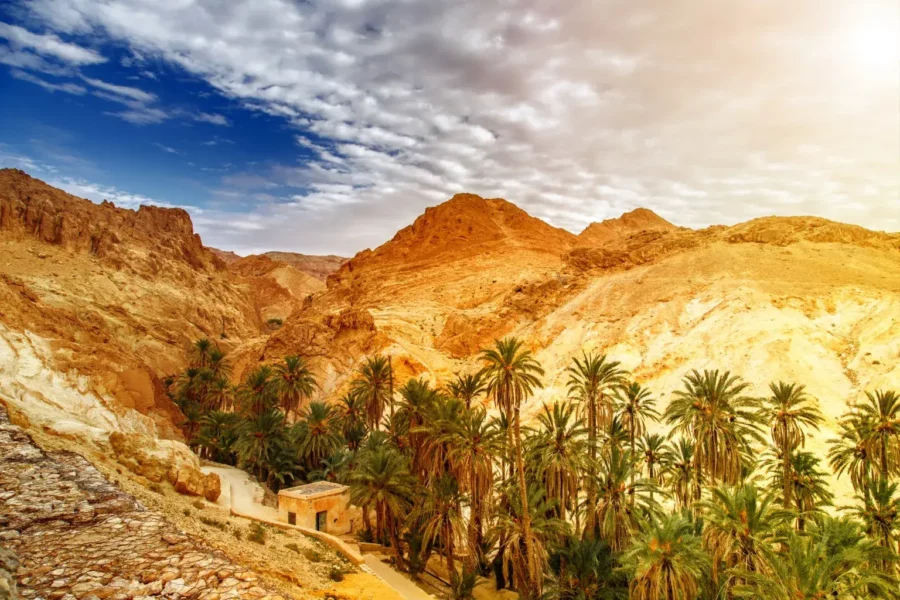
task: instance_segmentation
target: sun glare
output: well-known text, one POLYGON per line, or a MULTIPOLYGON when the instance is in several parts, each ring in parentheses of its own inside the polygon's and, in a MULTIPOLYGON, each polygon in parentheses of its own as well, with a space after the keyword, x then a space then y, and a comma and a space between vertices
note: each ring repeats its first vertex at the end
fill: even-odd
POLYGON ((900 71, 900 25, 894 19, 888 19, 883 21, 863 23, 851 30, 848 35, 846 53, 854 67, 872 74, 880 76, 898 75, 900 71))

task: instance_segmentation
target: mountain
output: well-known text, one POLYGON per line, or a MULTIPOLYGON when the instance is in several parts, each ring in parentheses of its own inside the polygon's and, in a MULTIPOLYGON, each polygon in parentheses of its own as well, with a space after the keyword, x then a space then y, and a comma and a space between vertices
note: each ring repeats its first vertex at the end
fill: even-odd
POLYGON ((288 252, 271 251, 264 253, 264 256, 276 261, 282 262, 323 282, 347 260, 347 258, 334 255, 310 255, 288 252))
MULTIPOLYGON (((900 332, 900 236, 812 217, 767 217, 728 227, 718 226, 697 230, 676 227, 644 209, 589 227, 578 236, 550 226, 507 201, 462 194, 428 210, 383 245, 357 254, 328 276, 326 286, 270 255, 232 259, 203 248, 183 210, 141 207, 137 212, 75 198, 16 171, 1 171, 0 190, 0 399, 33 428, 103 448, 104 432, 124 431, 153 438, 177 436, 178 412, 161 392, 160 377, 184 367, 189 342, 208 335, 229 353, 235 382, 252 367, 296 353, 308 358, 320 385, 316 397, 331 400, 344 393, 361 359, 379 352, 391 354, 398 382, 419 375, 438 383, 478 367, 478 352, 498 337, 514 334, 526 342, 545 369, 544 385, 524 408, 531 415, 544 403, 566 398, 566 366, 583 351, 601 352, 620 362, 653 391, 662 409, 689 369, 719 368, 744 376, 754 394, 764 395, 771 380, 798 381, 819 399, 826 418, 822 433, 809 441, 812 450, 823 454, 838 415, 868 390, 900 387, 897 340, 900 332), (265 326, 265 320, 275 314, 285 322, 277 331, 265 326)), ((846 480, 834 482, 839 494, 846 494, 846 480)))
POLYGON ((648 231, 671 231, 677 228, 674 225, 659 216, 649 209, 638 208, 620 216, 620 217, 592 223, 578 235, 578 244, 585 246, 600 246, 633 234, 648 231))

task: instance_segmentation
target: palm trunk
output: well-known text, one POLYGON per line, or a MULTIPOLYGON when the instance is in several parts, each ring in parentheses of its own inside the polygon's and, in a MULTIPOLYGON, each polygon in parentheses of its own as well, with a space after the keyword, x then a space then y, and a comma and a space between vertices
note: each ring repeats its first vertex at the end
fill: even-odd
POLYGON ((523 540, 523 548, 525 559, 525 571, 523 577, 528 589, 521 591, 525 597, 531 597, 539 594, 539 586, 538 575, 533 554, 530 511, 528 503, 527 488, 524 471, 524 463, 521 444, 520 423, 520 410, 518 406, 514 408, 514 424, 516 463, 521 500, 523 540))
POLYGON ((782 452, 783 456, 783 485, 784 507, 786 510, 790 510, 792 505, 792 494, 791 475, 790 458, 788 453, 783 448, 782 452))
POLYGON ((591 395, 588 399, 588 425, 590 465, 587 486, 587 512, 583 537, 586 539, 592 539, 595 535, 595 521, 594 508, 596 505, 596 492, 594 480, 592 476, 596 463, 597 451, 596 443, 597 439, 597 416, 596 399, 591 395))
MULTIPOLYGON (((634 490, 636 470, 634 466, 632 466, 631 473, 629 495, 630 493, 630 504, 633 509, 635 502, 635 490, 634 490)), ((630 431, 629 430, 630 438, 630 450, 632 463, 634 463, 635 450, 634 419, 634 415, 632 415, 630 431)))

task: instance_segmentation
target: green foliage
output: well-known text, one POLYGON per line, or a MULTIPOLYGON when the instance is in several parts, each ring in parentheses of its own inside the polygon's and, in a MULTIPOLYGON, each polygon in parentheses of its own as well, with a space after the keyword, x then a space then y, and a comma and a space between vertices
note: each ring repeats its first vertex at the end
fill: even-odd
MULTIPOLYGON (((229 362, 213 341, 200 340, 191 347, 191 365, 180 375, 165 378, 166 391, 184 413, 183 431, 202 458, 243 467, 273 489, 300 481, 328 480, 349 484, 352 504, 363 508, 361 539, 389 547, 396 567, 418 576, 436 552, 448 566, 451 598, 470 599, 477 578, 493 569, 499 588, 513 583, 522 600, 541 598, 567 600, 700 600, 730 598, 871 600, 897 597, 900 538, 900 399, 894 391, 877 390, 839 419, 838 439, 830 441, 827 466, 804 445, 823 418, 802 384, 772 382, 765 398, 752 397, 750 382, 718 370, 690 371, 660 417, 651 391, 608 356, 582 353, 566 371, 568 398, 553 398, 543 406, 528 405, 545 374, 538 361, 517 338, 506 338, 479 354, 483 369, 457 376, 442 386, 425 377, 409 379, 395 388, 390 358, 378 355, 365 360, 353 376, 349 392, 336 400, 312 400, 318 388, 307 362, 298 355, 251 369, 237 386, 231 385, 229 362), (858 495, 837 519, 823 509, 832 503, 828 467, 839 477, 848 476, 858 495)), ((267 529, 256 522, 244 532, 234 527, 232 534, 264 545, 267 529)), ((290 543, 285 548, 320 563, 323 554, 290 543)), ((197 514, 202 524, 224 530, 226 524, 197 514)), ((339 581, 345 572, 336 566, 329 575, 339 581)))

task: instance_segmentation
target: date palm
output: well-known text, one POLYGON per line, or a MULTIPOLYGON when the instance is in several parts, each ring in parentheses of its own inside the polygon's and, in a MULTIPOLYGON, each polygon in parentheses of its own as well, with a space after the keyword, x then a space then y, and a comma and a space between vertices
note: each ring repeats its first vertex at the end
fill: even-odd
MULTIPOLYGON (((623 426, 628 432, 629 448, 632 455, 636 457, 636 439, 645 434, 647 421, 658 421, 660 416, 655 409, 655 400, 648 389, 643 387, 637 382, 631 381, 616 388, 615 405, 623 426)), ((636 473, 632 473, 632 485, 636 473)))
POLYGON ((649 522, 646 530, 636 536, 633 544, 623 555, 622 562, 630 577, 630 600, 695 600, 710 569, 709 558, 703 549, 700 540, 694 533, 692 524, 675 513, 649 522))
POLYGON ((243 412, 252 419, 276 407, 277 403, 277 391, 272 368, 267 365, 261 365, 249 372, 245 379, 238 388, 237 394, 243 412))
POLYGON ((464 375, 457 374, 455 379, 447 385, 447 391, 455 398, 463 402, 468 410, 472 403, 476 398, 485 393, 487 389, 487 385, 482 371, 475 372, 477 373, 464 375))
MULTIPOLYGON (((900 552, 898 545, 900 538, 900 494, 898 490, 900 484, 891 482, 882 478, 870 482, 863 492, 857 494, 856 499, 859 505, 850 508, 849 512, 863 523, 867 533, 882 547, 892 552, 900 552)), ((883 563, 883 570, 888 571, 889 563, 886 559, 883 563)))
POLYGON ((886 479, 900 475, 900 395, 893 391, 877 390, 874 394, 866 392, 866 401, 858 407, 860 416, 868 425, 868 435, 867 444, 870 456, 881 477, 886 479))
POLYGON ((205 457, 215 462, 227 464, 234 464, 235 457, 233 448, 238 436, 239 417, 234 413, 219 411, 213 411, 204 415, 200 420, 200 427, 196 439, 197 444, 204 450, 205 457))
POLYGON ((429 433, 425 426, 429 419, 429 415, 438 401, 438 393, 425 379, 409 379, 400 391, 401 399, 397 413, 405 420, 408 431, 408 441, 411 454, 411 471, 417 476, 424 478, 423 466, 425 447, 429 433))
POLYGON ((897 600, 900 596, 900 582, 890 574, 878 570, 872 566, 890 557, 890 553, 876 546, 861 533, 855 523, 849 520, 823 517, 818 525, 814 526, 808 534, 787 533, 779 545, 761 548, 768 566, 768 571, 742 574, 743 581, 732 589, 733 596, 750 600, 782 600, 815 599, 856 600, 874 598, 897 600))
POLYGON ((299 456, 306 464, 309 470, 319 469, 322 461, 340 448, 343 442, 336 419, 334 411, 331 406, 323 402, 311 402, 301 410, 300 419, 292 428, 292 437, 299 456))
MULTIPOLYGON (((598 451, 597 443, 600 432, 611 424, 613 417, 613 404, 609 393, 624 382, 626 373, 620 366, 620 362, 607 360, 606 355, 598 356, 594 354, 583 353, 582 358, 575 357, 566 371, 569 376, 567 385, 570 397, 579 402, 587 421, 589 459, 592 463, 596 463, 598 451)), ((592 506, 596 504, 596 490, 592 487, 592 480, 588 478, 587 485, 588 505, 592 506)), ((590 514, 585 525, 585 533, 594 536, 596 525, 590 514)))
POLYGON ((781 474, 782 501, 785 509, 792 509, 794 504, 791 481, 793 477, 791 466, 791 456, 795 451, 805 446, 805 427, 817 429, 823 419, 813 399, 806 394, 805 386, 792 383, 779 382, 770 384, 771 395, 764 399, 761 414, 765 422, 771 423, 771 438, 775 448, 782 461, 781 474))
POLYGON ((232 371, 231 365, 229 363, 224 352, 217 347, 213 347, 209 352, 208 357, 208 368, 215 376, 227 380, 230 378, 232 371))
POLYGON ((758 410, 760 406, 760 401, 744 394, 749 385, 727 372, 721 373, 717 370, 707 370, 702 373, 694 370, 683 379, 684 389, 676 391, 673 399, 665 411, 665 419, 673 428, 673 432, 689 437, 694 443, 694 474, 697 479, 696 486, 701 486, 705 482, 719 482, 733 485, 740 481, 744 473, 745 457, 752 454, 749 441, 763 442, 759 429, 761 419, 758 410))
POLYGON ((286 442, 286 430, 284 426, 284 415, 278 409, 270 409, 245 419, 238 428, 238 437, 235 443, 234 448, 241 463, 250 469, 254 471, 259 481, 267 481, 270 470, 270 465, 275 462, 276 457, 286 442))
POLYGON ((480 407, 463 413, 463 417, 448 430, 438 436, 437 441, 447 448, 446 458, 451 466, 451 473, 459 480, 460 489, 470 497, 471 515, 469 521, 469 540, 475 563, 482 565, 486 560, 482 552, 484 544, 484 525, 491 502, 494 486, 494 471, 493 458, 501 453, 503 445, 503 434, 494 421, 489 419, 486 410, 480 407))
POLYGON ((774 494, 761 494, 753 483, 737 487, 716 487, 711 490, 711 497, 700 505, 704 510, 705 525, 703 535, 704 545, 712 556, 713 580, 718 581, 720 567, 752 573, 765 572, 769 567, 763 549, 775 541, 778 528, 792 517, 790 512, 774 507, 774 494))
POLYGON ((575 536, 566 540, 551 554, 549 562, 553 578, 548 597, 557 600, 625 600, 627 596, 628 584, 626 575, 619 569, 615 555, 605 541, 595 539, 585 540, 575 536))
POLYGON ((415 481, 409 470, 408 460, 396 450, 382 443, 372 448, 365 448, 361 453, 359 464, 350 477, 350 499, 353 504, 362 508, 364 519, 368 519, 368 511, 374 507, 376 514, 376 539, 382 542, 388 537, 399 564, 403 566, 403 558, 399 541, 399 527, 412 505, 412 499, 416 492, 415 481))
POLYGON ((392 391, 393 376, 391 363, 387 357, 378 355, 366 360, 360 367, 356 378, 352 384, 352 390, 364 400, 366 409, 366 424, 371 430, 380 429, 381 424, 387 404, 393 404, 392 391))
POLYGON ((337 418, 340 424, 341 433, 348 446, 351 451, 356 451, 366 434, 365 420, 364 411, 365 409, 363 401, 357 394, 349 393, 341 397, 335 407, 337 418))
POLYGON ((540 378, 544 373, 540 365, 518 339, 510 337, 495 342, 494 348, 482 351, 481 358, 485 364, 484 375, 487 381, 487 393, 499 409, 512 423, 510 446, 515 450, 515 462, 519 492, 518 496, 521 503, 522 534, 520 539, 522 546, 524 577, 523 593, 527 597, 541 588, 543 555, 537 539, 531 532, 531 514, 528 504, 528 489, 526 484, 522 449, 520 407, 534 390, 542 386, 540 378))
POLYGON ((419 520, 422 524, 423 544, 428 545, 439 543, 442 548, 447 565, 448 574, 456 573, 454 555, 459 541, 468 546, 465 521, 460 509, 463 499, 456 479, 449 475, 443 475, 435 480, 427 491, 424 500, 413 517, 419 520))
POLYGON ((871 478, 873 461, 870 450, 869 439, 869 424, 857 414, 852 412, 843 416, 838 424, 839 432, 838 438, 829 440, 828 460, 832 469, 838 477, 848 472, 852 485, 856 491, 862 491, 867 487, 871 478))
MULTIPOLYGON (((795 451, 789 457, 789 492, 792 499, 792 510, 796 515, 797 519, 796 524, 798 531, 804 531, 806 523, 810 518, 823 512, 821 508, 832 504, 833 497, 825 472, 819 469, 820 460, 813 453, 795 451)), ((782 470, 784 464, 777 452, 773 452, 771 459, 763 462, 770 474, 772 486, 777 486, 781 491, 785 476, 782 470)), ((782 505, 786 504, 780 494, 779 499, 782 505)))
POLYGON ((301 357, 293 355, 285 358, 283 362, 276 365, 274 369, 274 385, 280 400, 280 405, 285 414, 296 418, 301 406, 301 400, 312 396, 317 384, 314 376, 310 370, 306 361, 301 357))
POLYGON ((644 434, 637 442, 637 448, 635 457, 638 462, 637 472, 646 472, 647 479, 655 486, 662 485, 664 477, 669 471, 674 457, 665 437, 658 434, 644 434))
POLYGON ((213 341, 207 338, 202 338, 197 340, 191 345, 190 354, 191 365, 198 368, 204 368, 209 366, 211 353, 216 347, 213 341))
POLYGON ((696 502, 700 500, 700 489, 698 483, 698 479, 695 475, 695 445, 689 438, 680 437, 677 443, 673 442, 671 449, 672 458, 669 479, 668 477, 669 486, 675 499, 676 508, 680 510, 686 508, 690 508, 696 502))
POLYGON ((539 427, 533 438, 528 456, 528 463, 533 466, 537 477, 543 482, 548 498, 556 502, 556 508, 559 518, 565 521, 567 517, 567 510, 577 508, 580 475, 588 466, 586 459, 586 431, 575 418, 575 407, 570 405, 554 404, 552 409, 545 404, 538 416, 539 427))
POLYGON ((658 505, 649 498, 653 487, 647 480, 639 480, 634 485, 629 484, 635 465, 633 458, 629 451, 613 447, 609 453, 605 453, 601 456, 595 476, 595 487, 598 491, 596 504, 587 506, 588 514, 593 516, 599 537, 606 541, 614 551, 621 552, 626 548, 632 536, 637 529, 641 518, 654 517, 659 511, 658 505))

